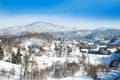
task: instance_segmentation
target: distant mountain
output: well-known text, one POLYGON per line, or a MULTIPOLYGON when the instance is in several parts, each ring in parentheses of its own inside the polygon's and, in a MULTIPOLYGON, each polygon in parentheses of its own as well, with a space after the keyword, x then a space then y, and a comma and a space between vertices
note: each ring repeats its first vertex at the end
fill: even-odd
POLYGON ((56 38, 70 39, 74 40, 73 39, 79 40, 82 39, 86 39, 83 37, 91 33, 93 31, 91 30, 72 30, 74 31, 70 30, 72 31, 68 31, 58 32, 49 32, 49 34, 50 34, 56 38))
POLYGON ((102 31, 111 30, 115 28, 104 27, 100 27, 102 28, 98 28, 93 31, 102 31))
POLYGON ((75 29, 66 27, 53 24, 45 22, 34 22, 34 23, 23 26, 19 26, 11 27, 3 29, 0 30, 0 34, 3 35, 18 35, 23 34, 27 32, 33 33, 37 33, 50 32, 57 32, 70 31, 75 29))
POLYGON ((40 22, 36 22, 26 25, 22 26, 8 27, 10 28, 1 29, 0 31, 0 35, 8 35, 6 36, 11 35, 22 35, 30 33, 45 33, 50 34, 54 37, 56 38, 60 38, 61 37, 65 39, 65 38, 72 39, 81 39, 86 35, 92 32, 89 30, 79 30, 78 28, 70 27, 63 26, 57 25, 50 23, 44 22, 38 21, 40 22))
POLYGON ((95 30, 91 33, 85 36, 85 38, 90 39, 97 39, 110 38, 116 37, 120 38, 120 29, 109 29, 105 30, 107 29, 103 30, 97 30, 99 29, 95 30))
POLYGON ((40 22, 36 22, 26 25, 22 26, 18 26, 6 28, 4 29, 0 29, 0 35, 22 35, 30 33, 46 33, 51 35, 56 38, 61 38, 59 37, 66 39, 78 39, 76 40, 85 39, 98 39, 105 38, 116 37, 120 37, 120 30, 118 29, 105 28, 101 28, 93 30, 80 30, 79 28, 69 27, 57 25, 50 23, 44 22, 38 21, 40 22))

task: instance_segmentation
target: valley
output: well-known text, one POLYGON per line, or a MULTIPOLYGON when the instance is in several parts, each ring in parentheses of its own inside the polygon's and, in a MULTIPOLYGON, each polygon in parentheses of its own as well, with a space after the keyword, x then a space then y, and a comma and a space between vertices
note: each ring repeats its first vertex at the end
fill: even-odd
POLYGON ((2 29, 0 31, 0 80, 115 80, 119 80, 120 74, 120 30, 118 29, 105 29, 85 30, 81 30, 78 28, 69 28, 64 26, 60 26, 53 24, 45 22, 35 22, 30 24, 19 27, 14 27, 2 29))

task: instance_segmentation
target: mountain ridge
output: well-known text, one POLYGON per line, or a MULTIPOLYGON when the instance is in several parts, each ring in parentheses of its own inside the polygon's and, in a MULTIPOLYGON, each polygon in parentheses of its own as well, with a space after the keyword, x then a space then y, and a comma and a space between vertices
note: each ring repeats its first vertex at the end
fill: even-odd
POLYGON ((56 25, 51 23, 40 21, 37 22, 35 22, 27 25, 19 26, 12 27, 1 29, 0 30, 0 34, 7 35, 20 34, 18 33, 25 32, 35 33, 48 32, 57 32, 70 31, 77 30, 75 29, 64 26, 56 25))
POLYGON ((46 22, 40 21, 36 21, 38 22, 31 23, 26 25, 20 26, 11 27, 2 29, 0 29, 0 35, 20 35, 28 33, 47 33, 57 37, 71 38, 75 39, 73 38, 77 39, 76 38, 80 39, 82 38, 91 39, 104 38, 109 37, 113 37, 115 36, 120 37, 120 29, 108 28, 99 28, 92 30, 82 29, 71 27, 62 26, 46 22))

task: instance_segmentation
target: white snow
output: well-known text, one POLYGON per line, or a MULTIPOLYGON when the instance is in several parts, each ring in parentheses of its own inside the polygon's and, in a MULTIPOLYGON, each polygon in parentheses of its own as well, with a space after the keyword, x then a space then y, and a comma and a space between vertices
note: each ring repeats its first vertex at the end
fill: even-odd
MULTIPOLYGON (((4 70, 6 72, 5 75, 8 75, 6 74, 10 75, 7 73, 13 70, 14 68, 15 72, 14 75, 15 73, 14 78, 11 74, 11 78, 10 76, 9 80, 19 80, 20 76, 20 68, 21 66, 20 65, 16 65, 8 62, 2 61, 0 61, 0 71, 4 70)), ((2 77, 1 75, 0 80, 8 80, 8 77, 3 77, 5 76, 2 77)))

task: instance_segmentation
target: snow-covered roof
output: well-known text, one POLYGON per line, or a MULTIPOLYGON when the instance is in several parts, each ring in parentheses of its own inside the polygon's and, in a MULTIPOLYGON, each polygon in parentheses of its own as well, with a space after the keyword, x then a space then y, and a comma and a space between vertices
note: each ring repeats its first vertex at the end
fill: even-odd
POLYGON ((118 40, 112 43, 109 44, 120 44, 120 40, 118 40))
POLYGON ((47 47, 43 47, 44 50, 49 50, 49 48, 47 47))

